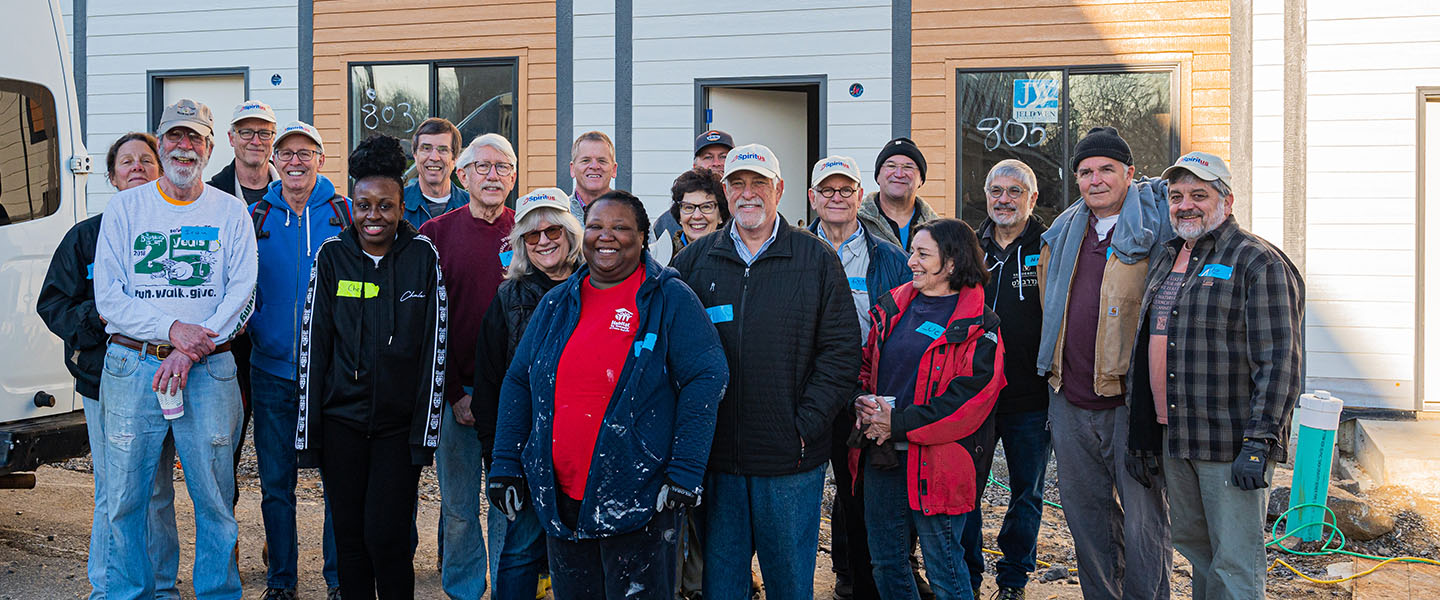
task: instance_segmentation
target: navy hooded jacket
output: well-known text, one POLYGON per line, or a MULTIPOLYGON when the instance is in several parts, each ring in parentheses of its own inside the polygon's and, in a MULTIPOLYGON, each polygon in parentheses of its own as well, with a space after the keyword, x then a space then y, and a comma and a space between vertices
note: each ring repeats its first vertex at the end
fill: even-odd
POLYGON ((552 450, 556 368, 580 315, 580 287, 590 271, 587 265, 545 295, 534 312, 502 384, 491 476, 526 477, 532 502, 548 535, 563 539, 611 537, 640 529, 654 517, 657 497, 667 477, 678 485, 699 493, 710 449, 717 409, 730 376, 720 339, 701 303, 673 269, 659 265, 647 252, 643 253, 646 276, 636 295, 639 328, 597 437, 577 527, 572 530, 561 521, 557 507, 552 450))

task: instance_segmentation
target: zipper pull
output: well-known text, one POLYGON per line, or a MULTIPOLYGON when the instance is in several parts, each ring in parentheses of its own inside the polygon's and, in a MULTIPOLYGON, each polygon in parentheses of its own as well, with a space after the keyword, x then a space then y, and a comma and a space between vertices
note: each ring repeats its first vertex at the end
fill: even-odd
POLYGON ((387 346, 392 345, 393 345, 393 335, 392 335, 388 337, 387 342, 387 346))

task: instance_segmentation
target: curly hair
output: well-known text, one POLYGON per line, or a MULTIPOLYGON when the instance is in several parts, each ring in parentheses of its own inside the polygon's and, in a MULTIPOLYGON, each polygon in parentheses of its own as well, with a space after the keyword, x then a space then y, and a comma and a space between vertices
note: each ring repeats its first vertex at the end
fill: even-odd
POLYGON ((675 179, 671 187, 672 203, 668 211, 671 216, 678 223, 681 217, 680 212, 680 200, 688 193, 698 191, 710 195, 717 202, 721 225, 729 221, 730 215, 722 181, 714 172, 708 169, 693 169, 683 173, 675 179))
POLYGON ((635 219, 640 236, 642 249, 648 250, 648 233, 651 227, 651 222, 642 201, 631 193, 623 190, 612 190, 597 199, 585 207, 587 218, 591 208, 603 201, 612 201, 625 206, 630 209, 635 219))
POLYGON ((349 176, 357 182, 370 177, 380 177, 393 180, 403 189, 404 185, 402 177, 407 165, 407 158, 399 140, 388 135, 377 135, 362 140, 351 153, 348 162, 349 176))

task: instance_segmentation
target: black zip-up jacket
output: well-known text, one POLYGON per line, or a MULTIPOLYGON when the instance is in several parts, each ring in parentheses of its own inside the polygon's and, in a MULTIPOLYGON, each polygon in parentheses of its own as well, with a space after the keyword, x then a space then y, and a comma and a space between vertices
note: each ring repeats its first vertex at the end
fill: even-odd
POLYGON ((1046 378, 1036 374, 1033 366, 1036 362, 1042 323, 1042 292, 1038 286, 1038 269, 1042 234, 1048 229, 1033 213, 1024 231, 1008 248, 1000 248, 994 238, 995 223, 987 217, 980 229, 980 242, 986 254, 986 265, 991 274, 990 282, 985 288, 985 303, 1001 318, 1001 331, 1005 341, 1005 372, 1007 384, 1000 392, 996 407, 996 414, 1009 414, 1047 409, 1049 400, 1046 378))
POLYGON ((94 399, 99 398, 99 386, 108 335, 95 307, 92 274, 96 243, 103 215, 96 215, 77 224, 68 231, 55 251, 37 301, 37 311, 49 329, 63 340, 65 365, 76 380, 75 390, 83 396, 94 399))
POLYGON ((531 316, 542 297, 561 282, 553 279, 537 269, 518 279, 508 279, 500 284, 495 297, 485 314, 476 348, 475 377, 471 405, 478 437, 481 442, 483 460, 487 471, 491 462, 498 412, 500 389, 506 372, 531 316))
POLYGON ((299 421, 295 447, 302 452, 302 466, 318 466, 318 453, 324 451, 319 418, 334 419, 376 438, 408 432, 413 465, 428 465, 438 443, 443 397, 447 320, 446 294, 434 245, 402 219, 394 246, 377 264, 362 252, 353 225, 324 242, 316 253, 302 319, 299 365, 299 421))
POLYGON ((674 259, 672 264, 705 306, 720 335, 730 370, 729 384, 719 408, 708 468, 732 474, 770 476, 798 473, 818 467, 830 459, 832 420, 852 397, 860 370, 859 326, 845 273, 836 253, 826 242, 782 220, 772 244, 748 268, 737 252, 729 227, 691 242, 674 259))

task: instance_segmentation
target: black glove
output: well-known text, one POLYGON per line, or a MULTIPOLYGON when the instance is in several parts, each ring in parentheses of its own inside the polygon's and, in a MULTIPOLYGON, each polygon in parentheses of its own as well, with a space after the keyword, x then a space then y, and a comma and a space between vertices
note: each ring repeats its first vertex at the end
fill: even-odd
POLYGON ((1152 476, 1158 477, 1160 473, 1159 459, 1155 453, 1150 451, 1132 449, 1128 451, 1124 461, 1126 470, 1131 477, 1147 489, 1152 487, 1152 476))
POLYGON ((1246 438, 1242 445, 1241 451, 1232 464, 1232 484, 1245 491, 1249 491, 1269 487, 1266 478, 1266 470, 1270 444, 1268 440, 1246 438))
POLYGON ((681 506, 692 508, 698 507, 701 502, 700 494, 696 491, 685 488, 675 483, 667 476, 665 482, 660 489, 657 499, 656 510, 662 512, 667 509, 675 509, 681 506))
POLYGON ((528 490, 524 478, 520 477, 498 476, 491 476, 487 488, 487 496, 493 509, 499 510, 510 521, 514 521, 528 499, 528 490))

